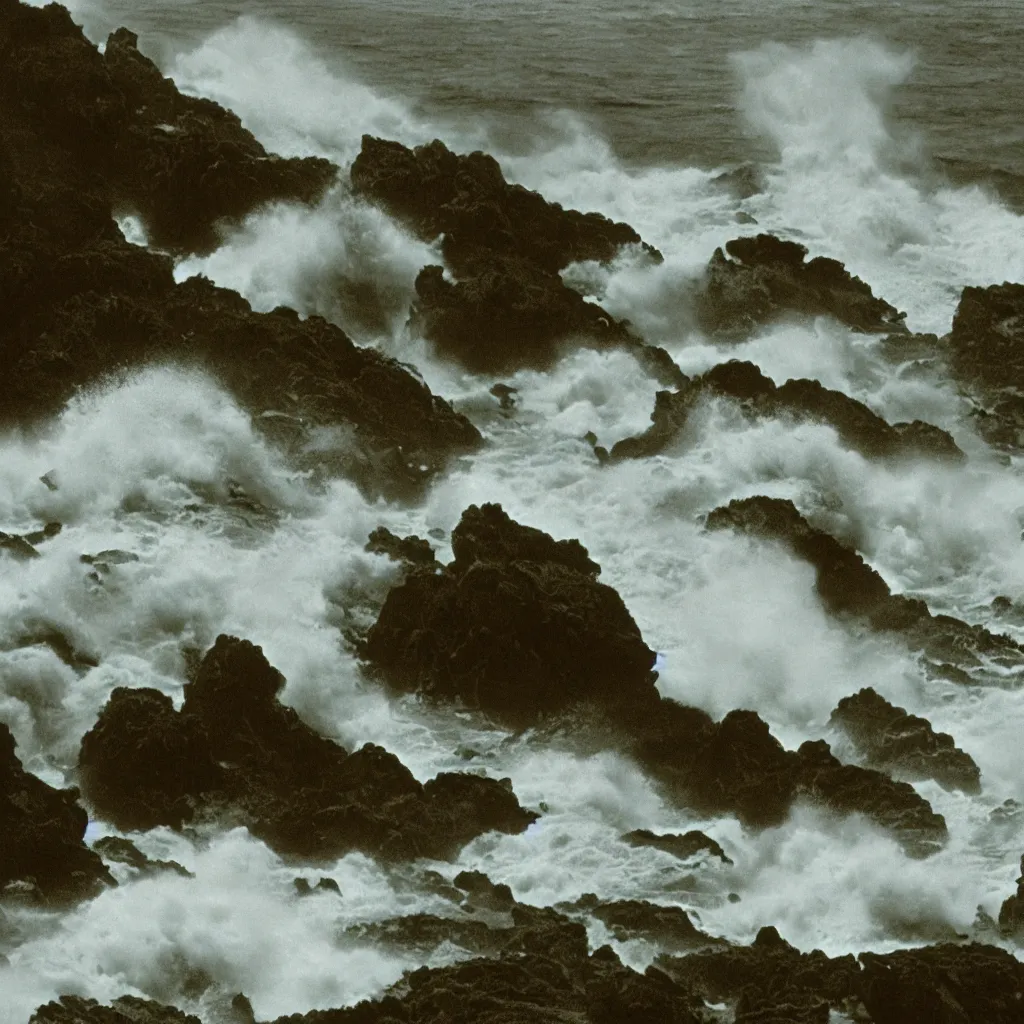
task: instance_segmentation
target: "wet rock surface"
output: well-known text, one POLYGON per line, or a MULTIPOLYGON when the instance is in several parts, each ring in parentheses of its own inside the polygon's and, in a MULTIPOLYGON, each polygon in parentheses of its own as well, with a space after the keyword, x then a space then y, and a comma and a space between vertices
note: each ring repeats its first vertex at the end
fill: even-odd
POLYGON ((264 658, 261 649, 243 640, 222 636, 203 660, 195 680, 185 686, 185 701, 179 713, 158 690, 116 688, 95 726, 83 737, 80 764, 84 793, 99 815, 123 829, 146 829, 162 824, 178 828, 192 820, 214 819, 243 824, 282 855, 310 859, 335 858, 353 849, 388 861, 419 857, 450 858, 471 839, 493 829, 520 833, 537 817, 521 808, 508 783, 470 775, 444 773, 421 785, 395 756, 370 743, 352 754, 315 732, 276 698, 285 680, 264 658))
POLYGON ((477 448, 482 440, 475 428, 395 360, 353 344, 342 330, 315 316, 303 321, 289 309, 259 315, 238 295, 197 278, 175 286, 170 257, 128 243, 110 214, 132 210, 142 216, 154 242, 189 251, 214 245, 213 225, 271 199, 312 199, 333 179, 335 168, 323 160, 284 160, 269 156, 231 114, 208 100, 183 97, 137 49, 131 32, 115 32, 102 56, 60 7, 34 9, 6 0, 0 8, 0 297, 6 313, 0 326, 0 421, 10 426, 54 413, 86 383, 121 379, 130 367, 178 362, 211 373, 257 416, 257 425, 296 454, 306 451, 314 462, 352 477, 371 494, 414 496, 453 456, 477 448), (336 430, 336 444, 310 445, 311 432, 326 426, 336 430))
POLYGON ((648 830, 638 829, 625 834, 621 837, 623 841, 634 847, 647 847, 659 849, 683 860, 689 859, 705 853, 720 860, 727 865, 732 863, 718 842, 699 831, 691 830, 684 834, 656 834, 648 830))
POLYGON ((702 330, 715 337, 741 339, 763 326, 789 316, 831 316, 857 331, 871 333, 887 333, 904 330, 903 315, 882 299, 874 296, 869 285, 848 272, 842 263, 826 257, 816 257, 806 262, 807 248, 799 243, 781 240, 768 234, 733 239, 711 257, 697 301, 697 323, 702 330))
POLYGON ((618 441, 610 451, 613 459, 639 458, 658 454, 677 441, 687 424, 691 413, 703 399, 726 398, 736 401, 747 414, 753 417, 787 417, 799 421, 819 422, 835 429, 841 444, 870 458, 934 458, 959 461, 965 456, 946 431, 921 421, 891 425, 860 402, 838 391, 825 388, 816 380, 792 379, 779 387, 752 363, 732 360, 689 380, 675 392, 658 391, 652 416, 652 425, 644 434, 618 441))
POLYGON ((6 0, 0 7, 0 86, 8 122, 27 124, 70 156, 98 195, 108 204, 136 210, 144 219, 155 244, 190 251, 214 248, 218 241, 214 223, 225 218, 237 219, 264 202, 282 199, 309 201, 322 195, 338 172, 330 162, 319 158, 285 159, 269 155, 233 113, 206 99, 182 95, 137 48, 137 36, 123 28, 110 35, 103 53, 88 41, 65 9, 55 4, 39 10, 6 0))
POLYGON ((78 791, 54 789, 23 768, 17 756, 14 738, 6 725, 0 723, 0 897, 18 897, 34 903, 61 905, 97 895, 115 882, 100 857, 83 843, 89 816, 78 802, 78 791))
POLYGON ((1017 891, 1001 903, 998 919, 998 924, 1001 934, 1014 938, 1019 942, 1024 936, 1024 856, 1022 856, 1020 868, 1021 874, 1017 880, 1017 891))
POLYGON ((947 789, 976 793, 980 791, 980 770, 972 758, 956 746, 953 737, 944 733, 936 733, 928 721, 891 704, 869 686, 852 696, 841 699, 829 722, 845 732, 872 766, 911 780, 933 779, 947 789))
POLYGON ((1024 446, 1024 398, 1020 393, 1020 382, 1024 373, 1024 284, 1008 283, 986 287, 968 287, 963 290, 947 341, 950 349, 949 364, 958 381, 980 404, 975 421, 979 430, 988 441, 998 446, 1016 450, 1024 446))
POLYGON ((364 135, 361 150, 350 171, 353 191, 380 205, 425 242, 441 238, 441 252, 453 278, 440 266, 426 266, 418 276, 411 324, 444 355, 479 373, 497 373, 551 366, 563 352, 581 343, 598 347, 621 346, 634 352, 645 369, 667 385, 677 385, 682 375, 665 351, 645 344, 623 323, 564 284, 558 273, 576 261, 610 262, 625 246, 638 246, 656 263, 662 257, 630 227, 596 214, 568 210, 521 186, 507 183, 496 160, 483 152, 455 155, 439 140, 411 149, 397 143, 364 135))
POLYGON ((1008 665, 1021 665, 1024 652, 1011 638, 945 615, 933 615, 922 600, 892 594, 884 580, 855 551, 810 525, 789 500, 759 496, 735 500, 709 513, 706 523, 708 530, 731 529, 762 539, 780 541, 813 566, 817 572, 816 589, 826 609, 833 614, 864 619, 876 630, 900 633, 912 648, 943 664, 950 662, 968 667, 980 664, 983 658, 992 658, 1008 665))

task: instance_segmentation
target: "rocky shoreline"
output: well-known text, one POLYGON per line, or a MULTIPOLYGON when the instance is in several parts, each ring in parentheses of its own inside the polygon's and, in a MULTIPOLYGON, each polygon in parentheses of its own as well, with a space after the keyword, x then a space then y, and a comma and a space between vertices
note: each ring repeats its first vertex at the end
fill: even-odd
MULTIPOLYGON (((174 258, 216 249, 222 228, 270 202, 316 203, 338 182, 438 248, 444 262, 419 271, 408 324, 440 357, 481 376, 550 368, 573 347, 626 350, 660 386, 648 431, 594 451, 605 464, 653 457, 675 446, 699 403, 728 400, 749 417, 823 424, 866 460, 963 462, 967 457, 948 432, 923 421, 890 424, 861 402, 809 379, 776 384, 752 363, 726 359, 698 377, 684 375, 668 353, 565 284, 560 273, 577 261, 608 264, 625 251, 655 267, 663 256, 628 225, 565 208, 506 180, 493 156, 455 154, 439 141, 415 148, 367 135, 352 167, 269 154, 235 115, 210 101, 183 95, 140 50, 129 29, 113 32, 101 54, 59 4, 38 9, 0 0, 0 419, 25 428, 60 410, 80 389, 170 361, 213 375, 252 414, 254 423, 299 465, 351 480, 369 498, 413 503, 459 458, 486 444, 477 427, 400 362, 353 342, 338 325, 284 308, 257 314, 243 297, 199 277, 175 283, 174 258), (150 247, 128 243, 115 218, 129 212, 144 222, 150 247), (317 427, 337 428, 344 441, 312 450, 307 440, 317 427)), ((578 539, 557 539, 486 502, 467 506, 451 536, 452 561, 441 564, 427 540, 375 530, 366 549, 402 564, 373 624, 356 642, 366 680, 396 694, 412 694, 444 714, 469 712, 514 733, 553 728, 581 749, 611 749, 641 766, 674 804, 708 816, 732 816, 751 832, 782 825, 796 806, 867 821, 916 858, 930 857, 949 840, 946 821, 910 783, 930 780, 967 798, 983 790, 980 768, 955 740, 868 686, 838 702, 830 726, 856 749, 860 763, 844 763, 823 739, 788 750, 756 712, 737 707, 719 720, 659 693, 655 658, 628 608, 578 539)), ((155 688, 117 686, 80 745, 77 789, 54 789, 22 767, 10 728, 0 723, 0 902, 50 909, 73 906, 116 885, 110 866, 188 874, 178 863, 147 859, 127 838, 85 842, 90 818, 127 832, 244 826, 290 864, 316 866, 356 850, 384 865, 450 860, 481 834, 523 834, 545 811, 522 806, 509 781, 474 771, 442 773, 422 784, 395 755, 372 743, 350 752, 315 730, 278 699, 285 680, 251 640, 220 635, 184 686, 181 707, 155 688)), ((681 907, 588 894, 573 904, 537 908, 517 901, 503 880, 465 871, 441 884, 450 913, 392 918, 353 929, 350 940, 427 954, 446 943, 459 951, 447 966, 418 968, 374 1002, 280 1018, 276 1024, 520 1022, 826 1024, 832 1012, 875 1024, 1008 1024, 1024 1020, 1024 965, 1002 947, 967 941, 834 958, 790 946, 768 921, 748 947, 709 934, 681 907), (617 941, 645 940, 661 952, 642 974, 587 938, 598 925, 617 941)), ((735 239, 714 254, 696 291, 695 320, 707 338, 726 347, 779 320, 830 317, 858 332, 883 335, 894 358, 921 347, 947 363, 989 443, 1016 454, 1024 447, 1024 406, 1016 388, 1024 344, 1024 284, 965 288, 948 338, 910 335, 902 314, 839 263, 768 234, 735 239)), ((962 686, 981 685, 985 665, 1024 668, 1024 649, 1014 641, 895 593, 859 553, 817 527, 790 501, 757 495, 707 510, 706 526, 782 547, 814 568, 817 600, 842 625, 891 638, 962 686)), ((71 993, 36 1010, 29 1024, 199 1024, 183 1010, 127 995, 107 1006, 71 993)), ((621 839, 683 860, 733 864, 725 848, 699 831, 662 835, 638 828, 621 839)), ((30 561, 61 526, 56 522, 32 534, 0 534, 0 557, 30 561)), ((1024 936, 1024 883, 991 925, 1006 940, 1024 936)), ((253 1024, 252 1006, 241 993, 224 1012, 225 1023, 253 1024)), ((329 879, 299 895, 343 899, 329 879)), ((89 665, 64 637, 68 665, 89 665)), ((94 572, 110 571, 103 554, 87 557, 94 572)))

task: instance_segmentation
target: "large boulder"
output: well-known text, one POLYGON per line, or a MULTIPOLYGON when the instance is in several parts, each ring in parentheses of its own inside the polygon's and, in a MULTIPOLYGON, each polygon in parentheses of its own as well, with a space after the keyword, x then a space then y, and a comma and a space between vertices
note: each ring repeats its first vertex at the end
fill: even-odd
POLYGON ((973 794, 980 792, 980 770, 970 755, 959 749, 950 735, 936 732, 928 721, 888 702, 872 688, 866 687, 854 695, 841 699, 831 716, 830 723, 846 733, 870 765, 912 781, 933 779, 945 788, 973 794))
POLYGON ((56 790, 23 768, 16 754, 14 738, 7 726, 0 723, 0 892, 0 896, 22 894, 32 900, 48 904, 62 904, 94 896, 115 882, 99 856, 83 843, 88 821, 88 813, 79 805, 77 790, 56 790))
POLYGON ((379 674, 397 689, 460 702, 508 724, 523 726, 579 704, 622 705, 655 697, 653 667, 655 658, 617 592, 596 580, 600 570, 578 541, 557 541, 541 531, 515 523, 498 505, 469 506, 452 535, 453 561, 439 570, 429 566, 409 573, 389 594, 362 652, 379 674))
POLYGON ((979 665, 983 657, 997 657, 1008 666, 1024 666, 1024 649, 1011 638, 945 615, 933 615, 922 600, 892 594, 884 580, 858 553, 807 522, 790 500, 759 496, 735 500, 710 512, 705 523, 708 530, 730 529, 766 540, 782 542, 797 556, 809 562, 816 569, 816 589, 826 609, 833 614, 864 619, 876 630, 900 633, 911 647, 942 665, 953 663, 969 667, 979 665))
POLYGON ((152 690, 115 689, 95 726, 83 737, 80 764, 84 795, 99 815, 125 829, 144 829, 160 824, 178 828, 187 821, 215 818, 243 824, 284 856, 321 859, 335 858, 353 849, 387 860, 452 857, 470 840, 487 831, 522 832, 537 816, 522 809, 506 781, 444 773, 423 785, 390 753, 370 743, 352 754, 315 732, 277 698, 285 681, 257 646, 222 635, 202 661, 195 679, 186 685, 183 709, 175 712, 168 699, 152 690))
POLYGON ((905 330, 904 315, 882 299, 874 296, 869 285, 849 273, 841 262, 819 256, 805 263, 808 250, 804 245, 765 234, 731 240, 725 247, 726 252, 717 249, 709 262, 696 305, 698 327, 717 338, 741 339, 766 324, 791 316, 831 316, 857 331, 869 333, 888 333, 905 330))
POLYGON ((815 380, 791 379, 779 387, 751 362, 731 360, 687 381, 676 392, 662 391, 657 393, 650 427, 644 434, 619 441, 610 452, 614 459, 647 457, 664 451, 680 437, 698 403, 705 399, 725 398, 735 401, 751 417, 787 417, 799 421, 819 422, 834 428, 842 445, 870 458, 941 458, 958 462, 965 457, 948 432, 921 421, 891 425, 862 403, 838 391, 826 388, 815 380))

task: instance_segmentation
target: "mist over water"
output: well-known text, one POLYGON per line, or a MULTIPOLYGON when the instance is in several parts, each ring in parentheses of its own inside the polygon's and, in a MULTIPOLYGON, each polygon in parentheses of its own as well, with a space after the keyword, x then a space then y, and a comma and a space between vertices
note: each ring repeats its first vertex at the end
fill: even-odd
MULTIPOLYGON (((951 96, 962 86, 963 66, 937 71, 945 15, 920 2, 879 14, 877 4, 726 4, 714 15, 682 3, 669 10, 516 6, 304 4, 71 4, 94 38, 124 20, 181 88, 231 107, 270 151, 330 157, 344 173, 317 207, 277 204, 251 214, 212 254, 179 262, 178 279, 201 273, 265 310, 284 305, 337 322, 354 338, 406 361, 482 430, 488 445, 454 467, 412 508, 368 501, 346 480, 317 481, 288 462, 217 382, 174 366, 152 367, 84 393, 41 429, 4 436, 0 461, 0 529, 17 533, 57 519, 66 526, 30 563, 0 562, 0 720, 11 726, 26 766, 51 782, 72 784, 79 742, 115 686, 155 686, 180 704, 189 655, 225 632, 252 639, 289 681, 281 697, 317 729, 349 747, 373 740, 394 751, 419 779, 465 767, 457 749, 474 746, 474 768, 511 781, 523 806, 549 808, 522 836, 484 835, 450 864, 417 864, 403 877, 355 854, 316 871, 338 880, 342 894, 296 899, 291 867, 245 832, 132 836, 146 853, 182 862, 196 877, 136 877, 63 916, 19 909, 0 919, 0 987, 15 1022, 62 992, 107 999, 133 992, 209 1017, 234 992, 245 991, 259 1019, 352 1003, 377 994, 423 960, 384 953, 343 936, 350 924, 437 909, 414 879, 419 871, 483 870, 528 904, 547 905, 590 893, 686 906, 708 932, 746 943, 767 923, 802 949, 883 950, 971 933, 979 906, 992 916, 1013 887, 1024 839, 1024 816, 990 817, 1008 798, 1024 802, 1024 768, 1017 754, 1024 702, 1012 686, 964 687, 929 678, 915 656, 889 639, 855 633, 827 615, 814 591, 814 570, 781 548, 702 530, 706 512, 739 496, 790 497, 811 522, 858 549, 895 592, 924 597, 931 607, 1024 639, 1024 626, 992 619, 992 598, 1024 599, 1023 480, 1017 460, 999 460, 977 434, 966 403, 942 374, 890 364, 877 340, 829 322, 774 325, 737 347, 714 344, 693 328, 693 289, 713 250, 738 234, 772 231, 840 261, 903 311, 912 330, 946 333, 963 286, 1024 279, 1024 217, 989 183, 959 183, 936 169, 940 155, 1021 172, 1004 118, 1009 87, 982 80, 957 116, 951 96), (660 655, 660 692, 720 717, 733 708, 756 709, 788 747, 823 737, 842 750, 827 721, 837 701, 867 685, 951 734, 981 767, 984 791, 972 798, 917 784, 950 825, 949 847, 922 863, 868 823, 799 807, 784 826, 752 834, 730 818, 703 820, 668 802, 639 766, 617 753, 576 749, 557 736, 512 736, 466 714, 455 716, 386 696, 363 676, 344 631, 372 623, 398 570, 363 547, 372 528, 447 537, 466 505, 490 501, 558 538, 579 537, 660 655), (674 447, 655 457, 600 468, 585 433, 608 445, 646 429, 658 386, 625 352, 573 351, 548 372, 523 371, 503 379, 520 392, 515 414, 504 415, 488 392, 494 381, 448 364, 405 326, 417 271, 441 256, 349 191, 345 173, 366 133, 417 145, 440 135, 455 152, 487 148, 509 177, 564 205, 627 221, 666 256, 660 266, 628 251, 612 266, 574 265, 563 276, 697 374, 731 357, 753 360, 778 383, 805 376, 860 399, 891 422, 921 418, 947 429, 970 457, 965 463, 876 464, 844 448, 829 426, 742 418, 728 402, 704 404, 674 447), (618 841, 636 827, 671 833, 699 827, 720 842, 735 863, 690 863, 618 841), (511 89, 505 64, 484 75, 484 33, 536 51, 511 89), (741 200, 714 179, 747 160, 756 164, 765 188, 741 200), (463 69, 436 41, 458 15, 473 44, 463 69), (79 556, 113 548, 133 555, 98 578, 79 556), (614 41, 622 74, 590 75, 614 41), (45 639, 56 630, 81 657, 65 657, 45 639), (643 78, 649 32, 662 34, 643 78), (581 43, 564 31, 592 17, 581 43)), ((971 64, 996 80, 1008 65, 999 29, 1013 10, 991 7, 990 22, 989 65, 971 64)), ((615 940, 626 963, 645 967, 656 950, 615 940)))

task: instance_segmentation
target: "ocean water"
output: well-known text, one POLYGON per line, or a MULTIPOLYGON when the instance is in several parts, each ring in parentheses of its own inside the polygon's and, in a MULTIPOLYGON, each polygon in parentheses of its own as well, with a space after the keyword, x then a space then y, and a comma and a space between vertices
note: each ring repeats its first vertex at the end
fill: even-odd
MULTIPOLYGON (((747 943, 767 923, 801 949, 885 950, 973 932, 978 908, 993 916, 1013 888, 1024 843, 1024 814, 992 815, 1008 800, 1024 802, 1024 697, 1014 680, 970 689, 930 678, 899 645, 837 625, 818 604, 810 567, 775 548, 701 530, 702 515, 737 496, 788 496, 816 523, 856 546, 892 587, 973 622, 989 622, 995 595, 1024 601, 1024 473, 987 449, 951 381, 883 360, 876 341, 831 323, 773 327, 725 351, 691 329, 690 285, 716 247, 738 234, 768 229, 842 261, 907 314, 911 329, 946 333, 963 286, 1024 279, 1023 8, 1020 3, 727 2, 718 4, 473 0, 434 3, 85 1, 71 6, 94 40, 123 22, 181 88, 229 105, 271 150, 352 161, 366 132, 416 144, 439 136, 458 152, 482 147, 498 156, 506 175, 564 204, 627 221, 666 255, 663 265, 573 266, 566 278, 669 350, 688 374, 734 356, 753 360, 776 381, 810 376, 863 401, 891 421, 921 418, 948 429, 971 458, 961 467, 927 462, 895 470, 845 450, 829 427, 748 421, 711 405, 675 448, 657 457, 600 469, 582 435, 592 430, 605 445, 646 428, 657 387, 624 353, 574 352, 549 371, 506 378, 521 394, 515 416, 503 416, 488 392, 493 383, 440 360, 404 327, 416 272, 437 254, 339 186, 314 209, 281 204, 253 214, 209 256, 182 261, 177 276, 203 273, 267 310, 282 303, 335 320, 355 337, 411 363, 484 432, 489 445, 456 465, 415 508, 368 502, 344 479, 319 488, 269 445, 219 384, 179 367, 152 368, 113 388, 84 392, 41 433, 7 435, 0 451, 0 530, 23 530, 56 518, 67 525, 30 564, 0 563, 0 719, 12 727, 27 766, 55 784, 71 776, 80 739, 116 685, 155 686, 180 700, 185 646, 207 647, 221 631, 254 640, 289 680, 283 697, 317 728, 349 746, 375 740, 393 750, 421 778, 464 766, 456 748, 471 743, 488 775, 509 776, 523 805, 549 809, 523 836, 484 835, 438 872, 481 869, 529 904, 545 905, 589 892, 685 906, 709 932, 747 943), (369 531, 382 523, 396 532, 450 531, 467 504, 498 500, 514 518, 587 545, 661 657, 661 692, 719 715, 738 707, 757 709, 787 746, 823 736, 844 752, 827 721, 838 700, 868 685, 949 733, 982 767, 983 792, 974 798, 917 785, 950 825, 949 846, 925 862, 908 859, 893 840, 855 817, 839 822, 800 807, 783 827, 752 834, 730 818, 702 820, 666 800, 635 763, 611 752, 585 753, 534 735, 510 736, 477 720, 388 699, 362 677, 340 630, 371 621, 396 573, 389 561, 362 551, 369 531), (735 863, 691 865, 617 840, 634 827, 674 833, 697 827, 719 840, 735 863), (51 623, 100 664, 79 674, 44 646, 18 646, 16 639, 51 623), (751 163, 765 175, 765 192, 738 200, 713 182, 720 172, 751 163), (97 586, 78 556, 112 547, 139 555, 97 586), (267 511, 242 514, 227 497, 234 480, 267 511), (58 490, 38 484, 52 470, 58 490)), ((242 990, 261 1019, 373 997, 419 962, 344 938, 346 926, 434 907, 416 880, 354 854, 321 871, 338 879, 344 898, 295 899, 290 867, 242 830, 190 838, 159 830, 133 838, 147 854, 179 860, 196 876, 135 879, 66 914, 10 909, 0 921, 0 1020, 22 1024, 36 1005, 65 992, 109 999, 129 992, 178 1004, 213 1024, 223 1000, 242 990)), ((618 944, 625 961, 643 967, 657 951, 638 942, 618 944)), ((124 223, 142 245, 145 225, 124 223)))

